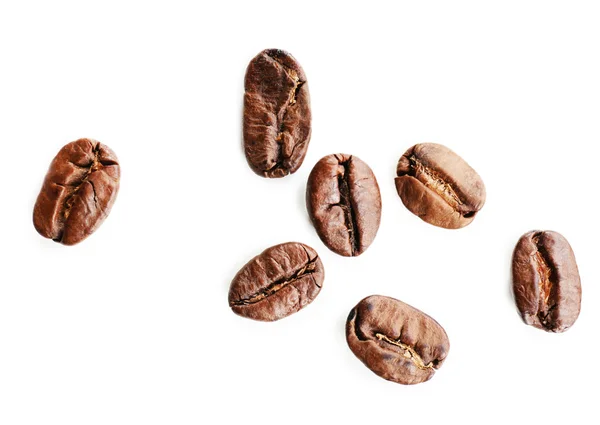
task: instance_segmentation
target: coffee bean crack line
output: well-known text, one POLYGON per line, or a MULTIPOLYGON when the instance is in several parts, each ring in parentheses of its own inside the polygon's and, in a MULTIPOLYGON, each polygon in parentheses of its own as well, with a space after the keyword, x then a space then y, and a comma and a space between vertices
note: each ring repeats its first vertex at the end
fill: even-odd
POLYGON ((291 107, 296 104, 298 94, 301 88, 306 82, 299 79, 296 71, 288 67, 279 60, 271 55, 266 55, 270 58, 284 69, 287 76, 293 80, 294 85, 289 94, 288 99, 283 105, 283 109, 278 112, 276 126, 278 132, 275 140, 279 146, 276 163, 273 166, 265 170, 265 174, 283 167, 284 163, 287 159, 292 158, 296 147, 303 142, 298 143, 292 147, 290 155, 286 158, 283 153, 283 148, 282 144, 285 127, 284 125, 285 119, 291 107))
POLYGON ((398 347, 404 350, 403 357, 409 359, 420 369, 425 370, 430 369, 434 369, 437 362, 435 361, 430 362, 426 365, 421 357, 413 348, 406 344, 404 344, 399 340, 393 340, 389 338, 385 335, 380 333, 376 333, 375 335, 377 339, 398 347))
MULTIPOLYGON (((274 282, 267 287, 249 297, 238 300, 231 303, 232 306, 247 305, 254 304, 274 294, 286 286, 291 284, 296 281, 297 281, 306 276, 312 275, 315 272, 317 257, 312 260, 308 261, 305 265, 295 272, 290 277, 286 277, 274 282)), ((315 280, 313 279, 314 284, 319 287, 315 280)))
MULTIPOLYGON (((442 176, 434 170, 424 165, 414 154, 409 157, 410 167, 409 175, 414 177, 427 187, 435 192, 448 204, 455 210, 458 212, 458 208, 464 204, 450 183, 446 182, 442 176)), ((459 213, 466 217, 470 217, 474 215, 475 211, 464 211, 459 213)))
POLYGON ((539 297, 539 303, 537 316, 543 326, 547 328, 551 328, 551 324, 548 323, 548 318, 550 314, 557 306, 555 303, 550 306, 550 298, 553 285, 552 269, 549 264, 549 257, 541 244, 540 246, 539 239, 542 233, 538 233, 533 236, 532 240, 536 247, 536 251, 532 254, 536 269, 540 278, 538 287, 539 297))
POLYGON ((57 237, 52 240, 56 241, 61 241, 63 236, 65 223, 68 218, 80 190, 87 181, 92 187, 95 206, 97 204, 97 200, 95 187, 89 178, 93 173, 101 169, 103 166, 114 165, 113 161, 108 161, 104 163, 99 159, 100 153, 100 145, 99 143, 93 148, 92 152, 94 156, 91 163, 87 166, 81 166, 71 161, 70 162, 78 168, 86 169, 85 174, 76 182, 67 186, 56 183, 59 186, 69 188, 70 192, 63 202, 63 210, 61 214, 63 218, 62 226, 57 237))
POLYGON ((351 254, 354 255, 360 249, 360 235, 358 231, 358 225, 355 211, 352 205, 352 193, 350 189, 349 179, 350 175, 350 163, 352 159, 352 155, 345 161, 340 163, 344 168, 343 174, 338 175, 338 189, 340 193, 340 202, 331 206, 339 206, 343 211, 351 249, 351 254))

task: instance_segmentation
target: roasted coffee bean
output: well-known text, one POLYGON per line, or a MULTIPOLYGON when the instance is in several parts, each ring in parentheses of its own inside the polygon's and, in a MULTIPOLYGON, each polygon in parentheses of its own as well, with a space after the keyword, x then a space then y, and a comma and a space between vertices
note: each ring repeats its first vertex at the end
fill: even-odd
POLYGON ((551 332, 563 332, 570 328, 579 316, 581 301, 581 282, 574 254, 567 240, 558 233, 550 231, 532 231, 523 235, 518 242, 513 253, 512 267, 513 289, 518 310, 526 324, 551 332))
POLYGON ((378 231, 381 215, 381 198, 377 181, 372 171, 367 164, 355 156, 344 154, 336 154, 324 157, 315 165, 308 179, 306 198, 307 207, 310 218, 320 238, 327 247, 338 254, 345 256, 357 256, 363 253, 373 241, 378 231))
POLYGON ((364 364, 376 374, 385 379, 402 384, 416 384, 429 380, 442 365, 449 351, 449 341, 445 331, 436 321, 424 313, 398 300, 389 297, 374 295, 364 299, 350 312, 346 324, 346 336, 350 349, 364 364))
POLYGON ((79 139, 63 147, 53 160, 48 171, 34 208, 33 220, 36 230, 43 236, 66 245, 74 245, 85 239, 97 229, 108 215, 116 198, 119 187, 120 169, 116 155, 106 146, 93 139, 79 139))
POLYGON ((451 229, 461 228, 469 224, 485 203, 486 194, 483 182, 478 174, 458 155, 444 146, 437 144, 427 143, 414 145, 400 158, 397 168, 397 176, 395 180, 397 191, 406 208, 426 222, 441 227, 451 229))
POLYGON ((245 78, 244 116, 243 129, 245 154, 249 165, 254 172, 264 177, 272 178, 283 177, 296 171, 301 165, 306 154, 311 134, 311 111, 307 79, 299 63, 287 52, 277 49, 267 49, 258 54, 248 65, 245 78))
POLYGON ((324 278, 324 271, 322 263, 316 252, 310 247, 301 243, 290 242, 271 247, 249 261, 237 274, 231 284, 229 292, 229 305, 235 313, 241 316, 262 321, 275 321, 295 313, 314 300, 321 289, 324 278))

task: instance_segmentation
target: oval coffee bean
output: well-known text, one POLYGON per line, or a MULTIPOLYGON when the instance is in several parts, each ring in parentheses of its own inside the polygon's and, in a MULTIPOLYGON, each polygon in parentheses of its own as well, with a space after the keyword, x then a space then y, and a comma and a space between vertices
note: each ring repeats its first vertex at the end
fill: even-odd
POLYGON ((580 313, 581 297, 581 282, 574 254, 567 240, 558 233, 550 231, 532 231, 523 235, 518 242, 513 253, 512 267, 513 289, 517 306, 523 320, 529 325, 551 332, 563 332, 573 325, 580 313))
POLYGON ((478 174, 458 155, 444 146, 431 143, 414 145, 400 159, 397 166, 397 176, 395 180, 397 191, 406 208, 426 222, 441 227, 451 229, 461 228, 469 224, 485 203, 486 194, 483 182, 478 174))
POLYGON ((436 321, 424 313, 398 300, 389 297, 374 295, 364 299, 350 312, 346 325, 346 336, 350 349, 364 364, 376 374, 385 379, 402 384, 416 384, 429 380, 442 365, 449 351, 449 341, 445 331, 436 321))
POLYGON ((336 154, 324 157, 315 165, 308 179, 306 198, 308 212, 311 220, 320 238, 327 247, 338 254, 345 256, 357 256, 364 252, 374 240, 379 227, 381 215, 381 199, 378 183, 372 171, 367 164, 355 156, 343 154, 336 154))
POLYGON ((254 172, 264 177, 272 178, 283 177, 296 171, 303 162, 311 136, 311 112, 307 79, 299 63, 287 52, 277 49, 267 49, 258 54, 248 65, 245 78, 244 114, 243 131, 245 153, 249 165, 254 172))
POLYGON ((43 236, 66 245, 73 245, 79 243, 93 233, 102 223, 108 215, 116 198, 119 189, 120 167, 116 156, 112 150, 95 140, 83 138, 68 144, 61 149, 52 162, 46 176, 34 208, 33 219, 36 230, 43 236))
POLYGON ((241 316, 260 321, 273 321, 278 320, 298 311, 314 300, 320 291, 324 278, 324 271, 322 263, 316 252, 310 247, 300 243, 290 242, 271 247, 249 261, 237 274, 231 284, 229 294, 229 305, 235 313, 241 316))

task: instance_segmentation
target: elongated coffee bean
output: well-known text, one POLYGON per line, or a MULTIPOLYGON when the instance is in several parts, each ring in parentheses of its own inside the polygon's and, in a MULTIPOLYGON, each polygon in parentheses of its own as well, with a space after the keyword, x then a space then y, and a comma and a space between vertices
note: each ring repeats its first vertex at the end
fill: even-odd
POLYGON ((449 341, 445 331, 436 321, 424 313, 396 299, 383 296, 373 295, 364 299, 350 312, 346 325, 346 336, 350 349, 368 368, 384 379, 403 384, 416 384, 429 380, 442 365, 449 351, 449 341))
POLYGON ((299 63, 287 52, 277 49, 270 49, 260 52, 248 65, 245 80, 244 115, 243 129, 245 153, 249 165, 254 172, 264 177, 272 178, 283 177, 296 171, 301 165, 306 154, 311 134, 311 112, 307 79, 299 63))
POLYGON ((381 200, 379 188, 376 178, 368 165, 355 156, 344 154, 336 154, 324 157, 315 165, 308 179, 306 198, 308 213, 313 224, 320 238, 328 248, 340 255, 347 256, 357 256, 364 252, 374 240, 379 227, 381 215, 381 200))
POLYGON ((66 245, 73 245, 79 243, 93 233, 102 223, 108 215, 116 198, 119 188, 120 168, 116 155, 108 147, 93 139, 80 139, 63 147, 51 163, 34 208, 33 219, 36 230, 43 236, 66 245))
POLYGON ((273 321, 278 320, 298 311, 314 300, 320 291, 324 278, 324 271, 322 263, 316 252, 308 246, 301 243, 291 242, 271 247, 252 259, 237 273, 231 284, 229 294, 229 305, 236 314, 256 320, 265 321, 273 321))
POLYGON ((400 158, 397 168, 397 176, 395 180, 397 191, 406 208, 426 222, 441 227, 451 229, 461 228, 471 223, 477 213, 484 205, 486 196, 485 187, 479 175, 458 155, 444 146, 437 144, 428 143, 414 145, 400 158))
POLYGON ((579 316, 581 301, 581 282, 574 254, 567 240, 558 233, 550 231, 532 231, 523 235, 518 242, 514 250, 512 266, 513 290, 517 306, 523 320, 529 325, 551 332, 562 332, 571 327, 579 316))

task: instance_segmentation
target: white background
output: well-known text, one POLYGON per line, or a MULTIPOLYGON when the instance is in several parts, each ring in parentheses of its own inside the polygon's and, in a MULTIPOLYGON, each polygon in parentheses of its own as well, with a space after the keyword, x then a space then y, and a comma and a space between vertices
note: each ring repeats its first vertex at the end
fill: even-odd
POLYGON ((472 423, 599 423, 597 362, 600 297, 598 259, 598 144, 600 140, 600 15, 597 2, 557 1, 366 2, 320 3, 256 0, 243 2, 2 2, 0 8, 0 165, 2 234, 0 266, 0 424, 165 424, 472 423), (243 79, 247 63, 263 48, 282 48, 294 54, 307 74, 313 109, 313 136, 304 164, 295 175, 272 181, 255 176, 247 165, 241 145, 243 79), (64 144, 81 137, 96 138, 116 151, 122 165, 121 190, 110 217, 93 236, 76 247, 65 247, 38 236, 31 223, 32 208, 50 161, 64 144), (428 313, 444 326, 452 343, 447 361, 430 382, 405 387, 379 379, 356 359, 345 342, 344 326, 347 313, 360 299, 373 293, 394 296, 428 313), (377 239, 360 258, 341 258, 322 245, 309 221, 303 200, 308 172, 322 156, 339 152, 357 155, 372 167, 382 189, 383 215, 377 239), (573 245, 583 282, 582 312, 575 326, 563 334, 549 334, 522 324, 510 293, 510 257, 520 235, 535 228, 560 231, 573 245), (461 230, 444 230, 424 223, 403 208, 394 187, 395 163, 406 149, 418 142, 439 142, 456 151, 480 173, 487 187, 488 202, 472 224, 461 230), (234 315, 226 304, 229 284, 238 269, 268 246, 287 241, 302 241, 318 250, 327 272, 322 292, 303 311, 275 323, 254 322, 234 315))

